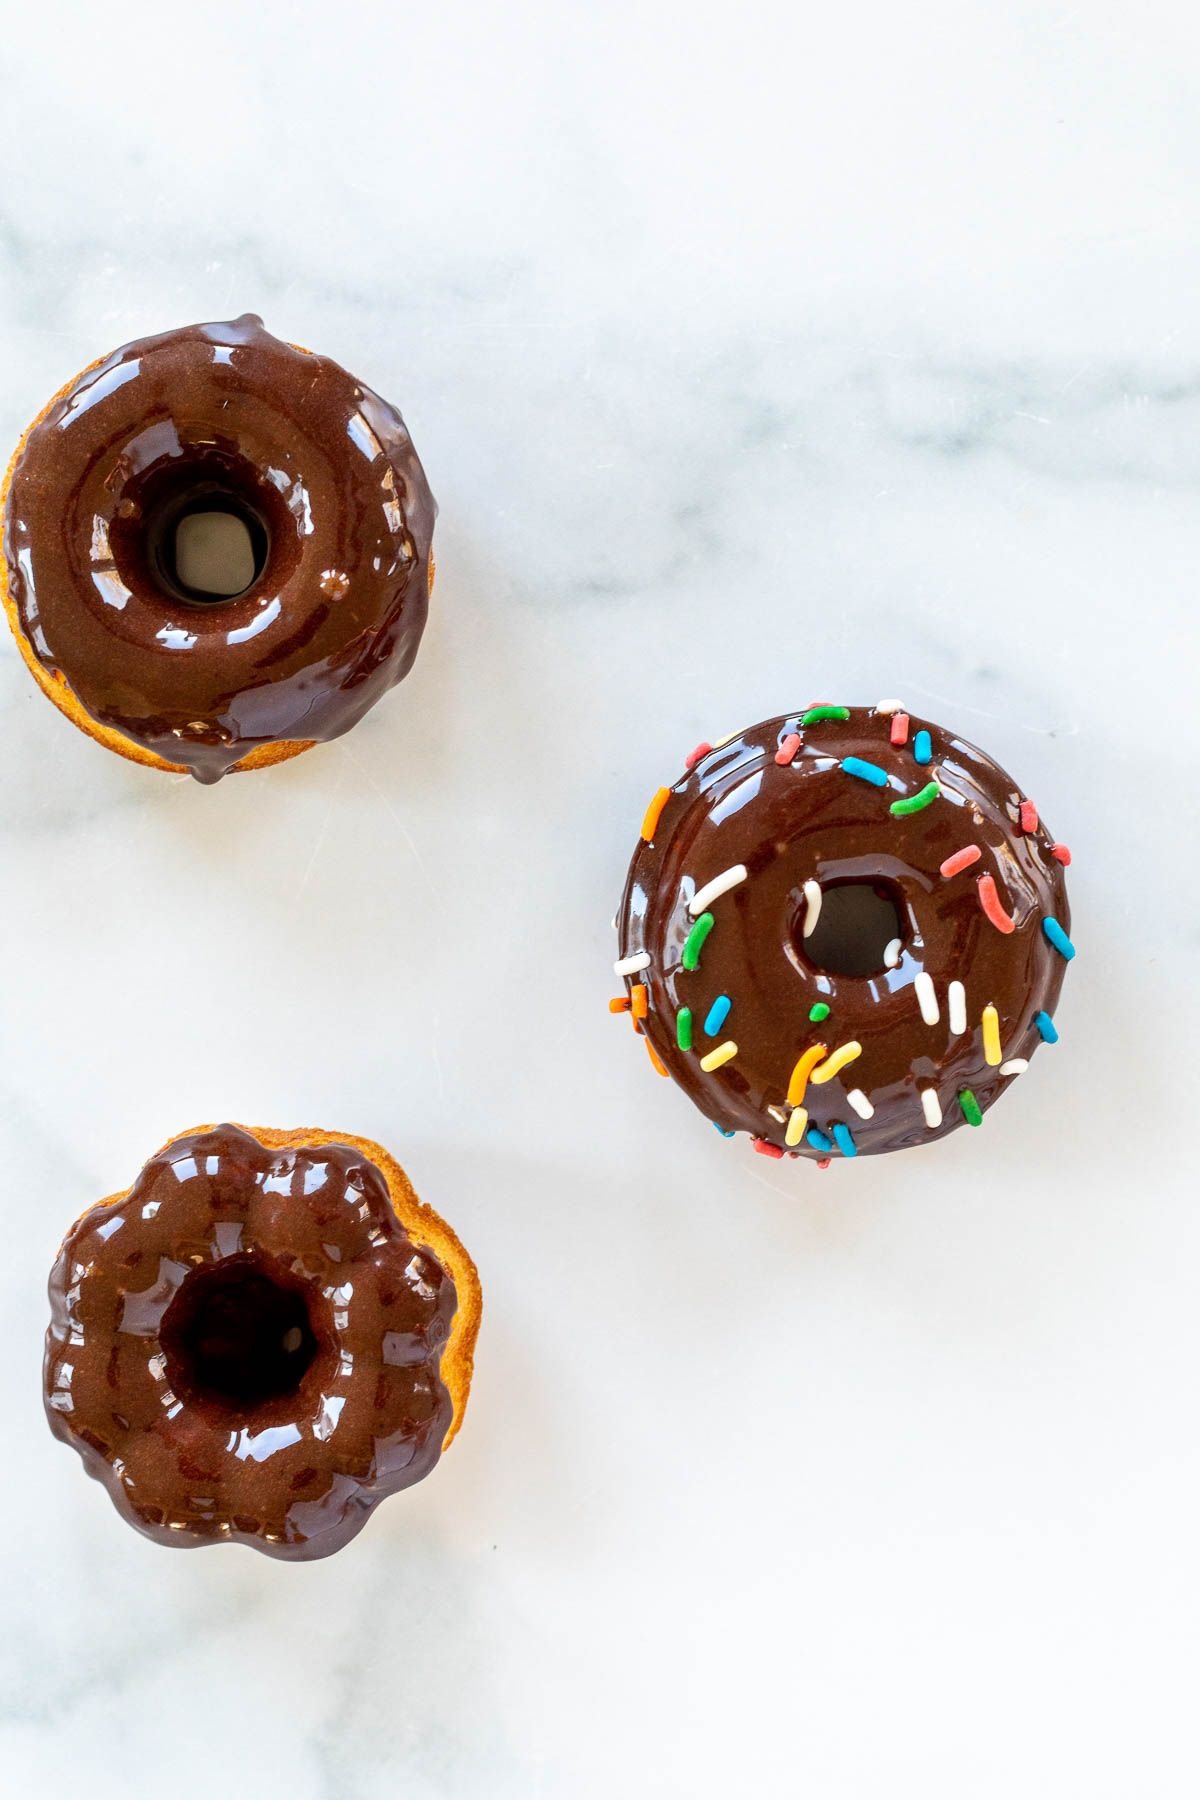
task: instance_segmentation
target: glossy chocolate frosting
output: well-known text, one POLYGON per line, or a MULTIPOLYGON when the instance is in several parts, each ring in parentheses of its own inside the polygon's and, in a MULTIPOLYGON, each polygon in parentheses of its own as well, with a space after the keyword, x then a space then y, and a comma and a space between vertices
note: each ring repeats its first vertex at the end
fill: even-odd
POLYGON ((653 804, 630 870, 618 918, 619 958, 635 1020, 661 1066, 724 1133, 748 1132, 766 1154, 796 1153, 812 1158, 885 1152, 930 1141, 980 1117, 1055 1031, 1051 1021, 1071 947, 1063 864, 1070 856, 1048 833, 1015 782, 972 744, 884 703, 883 708, 810 709, 846 717, 777 717, 696 754, 689 770, 653 804), (864 884, 894 905, 899 938, 867 974, 834 974, 814 961, 817 936, 805 937, 816 885, 824 898, 841 885, 864 884), (700 908, 688 908, 693 895, 728 872, 728 885, 700 908), (731 1045, 735 1050, 706 1071, 701 1061, 731 1045), (821 1070, 845 1046, 844 1063, 821 1070))
POLYGON ((331 1553, 357 1534, 380 1499, 420 1480, 438 1461, 453 1407, 438 1368, 458 1302, 454 1282, 433 1252, 410 1239, 391 1205, 386 1179, 359 1151, 337 1142, 273 1151, 238 1126, 178 1138, 147 1164, 127 1196, 88 1211, 69 1233, 50 1277, 51 1318, 45 1358, 45 1402, 52 1429, 76 1450, 130 1523, 159 1542, 180 1546, 239 1541, 277 1557, 304 1561, 331 1553))
POLYGON ((426 621, 434 501, 400 413, 336 364, 273 338, 253 314, 228 323, 203 324, 127 344, 78 376, 30 431, 14 466, 5 512, 4 547, 10 591, 26 641, 45 670, 59 673, 92 719, 206 782, 216 781, 256 745, 332 739, 349 729, 411 667, 426 621), (171 530, 182 514, 207 504, 239 514, 260 551, 261 568, 250 587, 233 599, 201 600, 171 576, 171 530))

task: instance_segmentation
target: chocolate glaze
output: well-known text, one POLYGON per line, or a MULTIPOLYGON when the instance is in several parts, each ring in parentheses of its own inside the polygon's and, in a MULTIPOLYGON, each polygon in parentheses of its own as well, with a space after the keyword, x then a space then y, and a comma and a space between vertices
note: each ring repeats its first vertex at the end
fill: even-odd
POLYGON ((60 673, 92 718, 206 782, 216 781, 257 744, 332 739, 349 729, 412 666, 426 620, 434 501, 401 414, 336 364, 273 338, 253 314, 228 323, 203 324, 127 344, 79 376, 32 429, 15 464, 5 512, 4 545, 10 589, 26 639, 44 668, 60 673), (241 514, 266 557, 251 587, 232 600, 199 602, 173 582, 164 548, 175 518, 199 502, 228 506, 241 514))
POLYGON ((88 1211, 68 1234, 50 1277, 51 1320, 46 1345, 44 1401, 53 1431, 76 1449, 130 1523, 159 1542, 180 1546, 239 1541, 277 1557, 302 1561, 330 1554, 357 1534, 380 1499, 420 1480, 437 1463, 453 1410, 438 1368, 458 1302, 451 1276, 428 1248, 413 1243, 396 1216, 383 1175, 356 1150, 333 1142, 274 1152, 238 1126, 179 1138, 148 1162, 128 1196, 88 1211))
MULTIPOLYGON (((1045 827, 1020 828, 1021 792, 1011 778, 973 745, 913 716, 906 746, 891 746, 889 715, 856 707, 848 720, 801 726, 802 713, 769 720, 708 751, 673 787, 650 842, 641 841, 632 860, 617 923, 621 960, 648 951, 650 967, 627 977, 627 988, 646 984, 648 1013, 641 1026, 668 1073, 718 1127, 784 1149, 789 1078, 807 1047, 860 1042, 862 1054, 825 1084, 809 1083, 804 1099, 811 1125, 829 1136, 835 1123, 849 1127, 857 1153, 879 1153, 927 1142, 966 1122, 957 1096, 968 1088, 985 1111, 1014 1078, 985 1061, 980 1021, 985 1005, 997 1007, 1004 1062, 1031 1057, 1042 1041, 1034 1015, 1054 1012, 1066 964, 1041 928, 1048 915, 1070 930, 1063 869, 1045 827), (880 885, 897 904, 903 922, 900 963, 867 976, 834 975, 816 968, 805 952, 805 881, 830 887, 851 882, 880 885), (702 886, 741 863, 748 878, 710 903, 714 922, 694 972, 682 967, 682 951, 693 922, 686 903, 702 886), (977 877, 989 872, 1016 927, 1006 936, 984 916, 977 877), (934 981, 941 1017, 936 1027, 924 1023, 913 983, 924 970, 934 981), (909 817, 892 816, 888 807, 937 779, 941 797, 909 817), (954 979, 965 985, 967 1029, 955 1037, 949 1030, 947 988, 954 979), (944 860, 972 842, 983 851, 978 863, 950 880, 939 875, 944 860), (886 772, 886 789, 855 779, 840 766, 846 757, 862 758, 886 772), (737 1043, 737 1057, 706 1074, 699 1059, 727 1038, 737 1043), (717 1035, 703 1033, 708 1009, 719 994, 733 1003, 717 1035), (925 1123, 920 1090, 934 1085, 944 1117, 935 1129, 925 1123), (685 1053, 677 1044, 677 1017, 685 1005, 694 1015, 694 1047, 685 1053), (793 732, 804 740, 791 765, 779 766, 776 751, 793 732), (916 764, 913 743, 922 728, 932 735, 932 762, 916 764), (863 1120, 846 1098, 857 1089, 875 1110, 863 1120), (823 1023, 810 1022, 810 1008, 822 1001, 832 1010, 823 1023)), ((812 1159, 824 1153, 804 1140, 797 1151, 812 1159)))

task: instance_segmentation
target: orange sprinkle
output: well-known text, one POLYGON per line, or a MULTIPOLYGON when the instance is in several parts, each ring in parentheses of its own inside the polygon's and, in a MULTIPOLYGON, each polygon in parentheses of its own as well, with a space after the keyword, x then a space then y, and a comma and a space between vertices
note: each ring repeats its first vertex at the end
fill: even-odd
POLYGON ((980 859, 982 852, 978 845, 971 843, 945 860, 940 867, 940 874, 944 879, 949 879, 962 872, 980 859))
POLYGON ((775 763, 780 766, 787 766, 791 764, 796 754, 802 746, 802 737, 800 733, 793 732, 783 737, 775 756, 775 763))
POLYGON ((631 1010, 631 1001, 628 994, 609 1000, 609 1011, 613 1014, 621 1014, 631 1010))
POLYGON ((1036 806, 1030 801, 1026 800, 1021 803, 1019 810, 1019 822, 1022 831, 1028 834, 1033 834, 1038 830, 1039 816, 1036 806))
POLYGON ((669 1072, 647 1037, 645 1041, 648 1054, 653 1067, 660 1076, 667 1077, 669 1072))
POLYGON ((655 794, 646 810, 641 829, 641 838, 648 842, 653 840, 660 818, 670 796, 670 789, 662 786, 655 794))
POLYGON ((827 1056, 827 1045, 817 1044, 812 1046, 801 1055, 794 1068, 789 1083, 787 1094, 787 1102, 789 1106, 799 1106, 803 1101, 811 1071, 827 1056))
POLYGON ((644 1019, 648 1012, 648 987, 644 984, 635 984, 631 991, 632 1011, 634 1019, 644 1019))
POLYGON ((910 717, 905 713, 899 712, 893 715, 890 731, 890 741, 893 746, 902 746, 906 744, 910 725, 910 717))
POLYGON ((978 895, 980 904, 985 915, 998 931, 1005 935, 1011 934, 1015 929, 1014 919, 1005 910, 1000 900, 994 879, 989 873, 978 878, 978 895))

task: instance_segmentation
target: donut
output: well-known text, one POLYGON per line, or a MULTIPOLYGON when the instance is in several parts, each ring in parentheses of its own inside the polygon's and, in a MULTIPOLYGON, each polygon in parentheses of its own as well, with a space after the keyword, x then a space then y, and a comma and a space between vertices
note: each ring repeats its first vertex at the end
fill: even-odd
POLYGON ((671 1077, 725 1137, 748 1132, 755 1150, 769 1157, 798 1156, 819 1162, 909 1148, 975 1125, 1043 1044, 1058 1040, 1053 1018, 1067 961, 1074 957, 1064 871, 1070 859, 1018 785, 977 747, 886 700, 873 708, 818 704, 692 751, 676 784, 658 789, 647 808, 616 921, 623 992, 609 1006, 630 1016, 658 1074, 671 1077))
POLYGON ((456 1434, 467 1402, 482 1300, 475 1266, 450 1228, 416 1196, 399 1164, 369 1139, 317 1131, 280 1131, 223 1124, 183 1133, 148 1160, 131 1189, 90 1208, 68 1233, 52 1270, 44 1374, 45 1411, 55 1435, 72 1446, 130 1524, 157 1542, 179 1547, 236 1542, 293 1562, 327 1556, 357 1535, 380 1500, 426 1477, 456 1434))
POLYGON ((136 762, 213 783, 229 771, 264 767, 346 732, 412 667, 424 628, 433 573, 431 545, 436 506, 403 420, 396 410, 332 361, 274 338, 254 314, 230 322, 202 324, 131 342, 86 369, 56 394, 23 436, 4 480, 0 596, 22 655, 43 692, 79 727, 108 748, 136 762))

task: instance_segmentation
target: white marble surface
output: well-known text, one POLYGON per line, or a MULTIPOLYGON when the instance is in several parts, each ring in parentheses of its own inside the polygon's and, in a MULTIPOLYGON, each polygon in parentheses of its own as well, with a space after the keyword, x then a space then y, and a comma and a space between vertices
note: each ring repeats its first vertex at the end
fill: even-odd
POLYGON ((964 1800, 1194 1796, 1200 1231, 1190 1154, 1197 1012, 1196 593, 1200 551, 1200 37, 1180 1, 915 0, 915 4, 561 4, 84 6, 5 8, 0 206, 0 424, 6 444, 69 373, 129 336, 244 309, 345 362, 405 408, 441 504, 437 605, 415 674, 346 742, 211 792, 106 757, 56 715, 1 646, 0 908, 7 925, 0 1021, 0 1346, 7 1468, 0 1489, 0 1784, 7 1793, 443 1800, 762 1794, 964 1800), (886 690, 980 740, 1026 784, 1074 853, 1075 962, 1051 1051, 975 1134, 823 1176, 721 1144, 609 1020, 611 915, 644 801, 693 743, 822 693, 869 702, 886 690), (327 1123, 387 1141, 478 1256, 488 1303, 468 1427, 440 1468, 328 1564, 289 1569, 244 1552, 167 1553, 136 1538, 43 1426, 38 1382, 45 1275, 62 1228, 176 1128, 218 1115, 281 1125, 327 1123))

